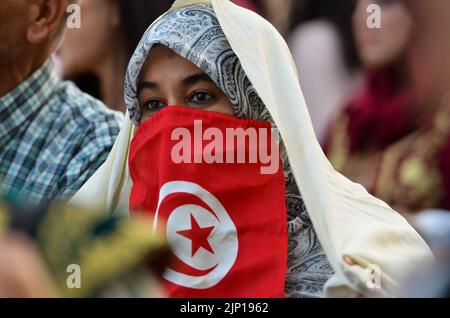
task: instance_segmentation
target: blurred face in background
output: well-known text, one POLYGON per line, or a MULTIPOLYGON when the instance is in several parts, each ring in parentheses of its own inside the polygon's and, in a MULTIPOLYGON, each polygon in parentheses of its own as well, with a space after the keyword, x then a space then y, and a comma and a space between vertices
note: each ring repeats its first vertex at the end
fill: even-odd
POLYGON ((450 0, 435 0, 431 1, 415 0, 404 0, 405 6, 406 4, 414 16, 415 25, 415 29, 413 34, 411 51, 409 55, 409 60, 416 96, 419 102, 426 105, 437 105, 439 99, 450 90, 450 0))
POLYGON ((110 0, 79 0, 79 4, 81 9, 81 29, 68 29, 62 46, 58 52, 60 58, 63 66, 64 77, 71 77, 90 72, 94 72, 99 65, 105 59, 105 52, 115 52, 117 49, 117 43, 121 40, 119 9, 116 1, 110 0))
POLYGON ((396 62, 405 56, 405 52, 410 42, 412 33, 413 23, 412 17, 407 8, 400 0, 356 0, 356 7, 353 18, 353 26, 358 53, 363 64, 366 68, 376 69, 388 66, 396 62), (381 11, 381 28, 369 28, 368 23, 368 18, 372 16, 373 11, 367 12, 368 8, 372 4, 380 5, 381 11))

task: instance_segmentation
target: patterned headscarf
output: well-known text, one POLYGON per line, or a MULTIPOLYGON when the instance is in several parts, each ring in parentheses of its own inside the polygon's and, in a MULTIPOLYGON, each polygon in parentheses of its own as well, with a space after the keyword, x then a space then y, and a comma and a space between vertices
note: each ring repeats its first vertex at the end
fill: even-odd
POLYGON ((159 44, 166 46, 204 71, 226 95, 232 103, 236 116, 240 118, 248 118, 265 121, 269 120, 270 116, 258 94, 249 80, 223 32, 211 6, 205 5, 198 5, 170 12, 165 15, 146 31, 129 64, 125 84, 125 98, 127 109, 134 124, 139 125, 141 114, 137 93, 137 85, 138 79, 149 52, 154 45, 159 44))
MULTIPOLYGON (((147 30, 130 61, 126 76, 125 91, 125 99, 130 118, 137 127, 141 118, 141 111, 137 94, 137 84, 143 66, 152 47, 158 44, 166 46, 204 71, 224 93, 232 103, 236 117, 270 122, 275 127, 271 116, 246 74, 238 58, 232 49, 217 19, 213 9, 210 5, 195 5, 168 12, 147 30)), ((309 217, 292 173, 285 149, 281 144, 281 158, 285 175, 286 195, 286 202, 289 222, 288 227, 289 238, 288 257, 288 270, 286 282, 287 296, 312 296, 320 294, 324 283, 331 276, 332 271, 315 233, 309 217)))

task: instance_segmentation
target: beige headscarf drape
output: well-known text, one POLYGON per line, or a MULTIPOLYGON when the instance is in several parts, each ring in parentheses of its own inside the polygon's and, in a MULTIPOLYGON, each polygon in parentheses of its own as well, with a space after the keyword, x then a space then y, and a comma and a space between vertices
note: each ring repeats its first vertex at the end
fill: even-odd
MULTIPOLYGON (((297 71, 286 43, 272 25, 256 14, 232 4, 229 0, 177 0, 172 9, 199 3, 212 3, 215 13, 226 36, 250 80, 269 111, 284 141, 292 169, 313 224, 327 257, 335 272, 324 288, 324 296, 337 297, 351 297, 366 292, 370 268, 379 269, 384 296, 394 295, 394 291, 405 273, 423 263, 433 262, 433 256, 428 246, 406 220, 381 201, 369 195, 363 187, 350 181, 334 170, 324 154, 316 138, 304 98, 298 80, 297 71), (345 255, 356 264, 351 266, 342 260, 345 255)), ((130 142, 136 129, 128 117, 108 159, 94 175, 72 199, 72 203, 109 211, 127 210, 131 185, 127 162, 130 142)))

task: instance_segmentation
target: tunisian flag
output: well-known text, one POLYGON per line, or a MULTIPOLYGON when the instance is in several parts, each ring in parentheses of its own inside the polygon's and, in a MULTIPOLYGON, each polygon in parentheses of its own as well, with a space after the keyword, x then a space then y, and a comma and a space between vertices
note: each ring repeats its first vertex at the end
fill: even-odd
POLYGON ((176 106, 169 106, 142 124, 131 144, 129 163, 133 186, 130 199, 130 210, 136 213, 145 213, 154 218, 153 230, 166 234, 173 256, 173 261, 163 274, 170 297, 215 297, 219 298, 240 297, 284 297, 285 278, 287 263, 287 223, 284 176, 278 157, 276 173, 262 174, 262 167, 267 166, 267 157, 257 155, 261 149, 270 152, 275 150, 270 123, 235 118, 231 116, 176 106), (226 137, 232 130, 248 132, 247 136, 257 137, 257 145, 250 137, 239 148, 236 136, 234 144, 226 137), (242 164, 243 152, 247 161, 242 164))

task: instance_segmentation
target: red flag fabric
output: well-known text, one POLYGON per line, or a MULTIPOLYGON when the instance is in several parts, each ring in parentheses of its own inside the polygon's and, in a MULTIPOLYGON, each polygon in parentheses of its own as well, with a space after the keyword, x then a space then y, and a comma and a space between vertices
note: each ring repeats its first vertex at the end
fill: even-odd
POLYGON ((176 106, 170 106, 159 112, 140 126, 131 144, 129 162, 130 172, 133 182, 130 200, 130 210, 136 213, 146 213, 154 218, 153 229, 166 234, 174 259, 163 275, 170 297, 215 297, 219 298, 242 297, 284 297, 285 278, 287 262, 287 223, 284 176, 274 140, 269 123, 237 118, 217 113, 176 106), (270 166, 268 153, 276 154, 275 170, 266 169, 270 166))

